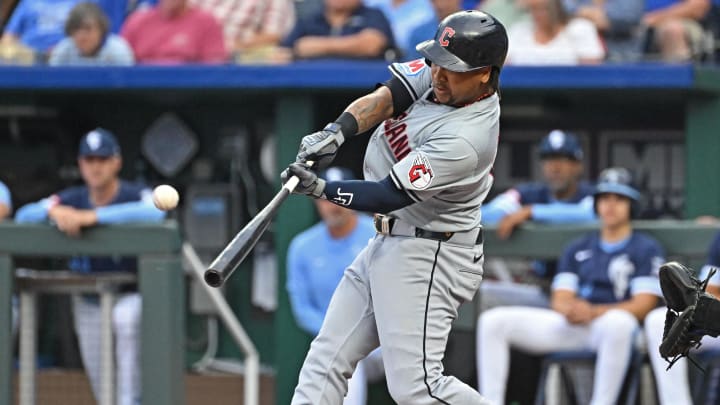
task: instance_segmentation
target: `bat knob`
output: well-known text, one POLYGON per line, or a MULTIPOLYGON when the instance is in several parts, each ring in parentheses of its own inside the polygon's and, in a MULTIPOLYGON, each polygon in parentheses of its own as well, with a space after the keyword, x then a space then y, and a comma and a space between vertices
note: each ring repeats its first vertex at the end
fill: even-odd
POLYGON ((204 279, 207 284, 212 287, 221 287, 224 281, 222 275, 219 271, 212 269, 207 269, 204 274, 204 279))

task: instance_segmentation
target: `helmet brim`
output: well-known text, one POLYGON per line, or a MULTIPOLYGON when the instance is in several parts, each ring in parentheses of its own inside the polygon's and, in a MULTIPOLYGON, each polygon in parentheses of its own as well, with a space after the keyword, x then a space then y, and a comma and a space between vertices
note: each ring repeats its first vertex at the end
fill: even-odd
POLYGON ((488 66, 472 67, 442 46, 434 40, 427 40, 417 45, 416 50, 422 55, 434 64, 453 72, 465 72, 482 69, 488 66))
POLYGON ((601 194, 615 194, 623 196, 635 201, 639 200, 641 196, 639 192, 635 189, 629 186, 623 184, 611 183, 598 183, 594 195, 597 196, 601 194))

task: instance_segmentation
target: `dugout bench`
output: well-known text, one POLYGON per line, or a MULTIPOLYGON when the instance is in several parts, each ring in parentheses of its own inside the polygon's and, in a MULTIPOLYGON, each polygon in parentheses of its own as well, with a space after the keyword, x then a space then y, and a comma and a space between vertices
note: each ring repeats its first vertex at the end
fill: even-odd
POLYGON ((120 225, 87 229, 79 240, 71 238, 48 225, 31 225, 0 222, 0 405, 13 405, 12 368, 13 352, 11 330, 11 303, 15 270, 13 263, 13 256, 32 257, 65 257, 73 255, 115 255, 138 256, 138 269, 139 289, 143 298, 141 344, 142 399, 144 404, 173 405, 184 403, 185 314, 183 309, 185 300, 184 275, 180 260, 181 240, 177 225, 170 220, 162 224, 120 225))

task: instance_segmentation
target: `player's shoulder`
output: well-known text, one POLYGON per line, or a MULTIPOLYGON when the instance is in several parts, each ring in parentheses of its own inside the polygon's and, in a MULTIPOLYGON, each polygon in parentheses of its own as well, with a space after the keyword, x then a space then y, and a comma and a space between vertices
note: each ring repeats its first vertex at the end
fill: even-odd
POLYGON ((595 190, 595 186, 589 182, 585 181, 581 181, 578 185, 576 197, 577 195, 578 199, 582 199, 588 196, 592 196, 593 195, 595 190))
POLYGON ((653 252, 662 251, 662 246, 658 240, 646 233, 641 231, 633 231, 633 233, 628 248, 635 250, 639 252, 653 252))
POLYGON ((119 193, 123 195, 132 196, 137 196, 139 197, 142 192, 150 190, 144 183, 124 180, 120 180, 120 186, 119 193))
POLYGON ((405 62, 396 62, 389 65, 389 68, 393 74, 397 76, 399 74, 406 77, 418 76, 419 75, 426 72, 429 72, 429 67, 423 58, 417 59, 405 62))
POLYGON ((566 245, 564 250, 563 250, 565 254, 573 255, 577 259, 578 252, 589 251, 593 251, 598 242, 599 237, 597 232, 593 231, 580 236, 572 240, 566 245))
POLYGON ((79 200, 87 197, 88 193, 88 188, 84 185, 79 185, 66 188, 54 193, 54 195, 60 198, 60 202, 64 204, 71 204, 75 203, 79 200))
POLYGON ((528 182, 526 183, 522 183, 517 185, 513 188, 517 191, 520 196, 520 200, 523 204, 532 203, 547 203, 547 197, 549 194, 549 189, 547 184, 539 182, 528 182))

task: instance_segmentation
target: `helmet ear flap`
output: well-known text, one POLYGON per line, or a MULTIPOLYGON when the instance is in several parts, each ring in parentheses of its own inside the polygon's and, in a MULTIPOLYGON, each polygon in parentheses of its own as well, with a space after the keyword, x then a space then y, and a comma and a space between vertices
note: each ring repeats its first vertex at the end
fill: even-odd
POLYGON ((427 66, 430 67, 432 66, 432 62, 429 58, 425 58, 424 60, 427 66))

